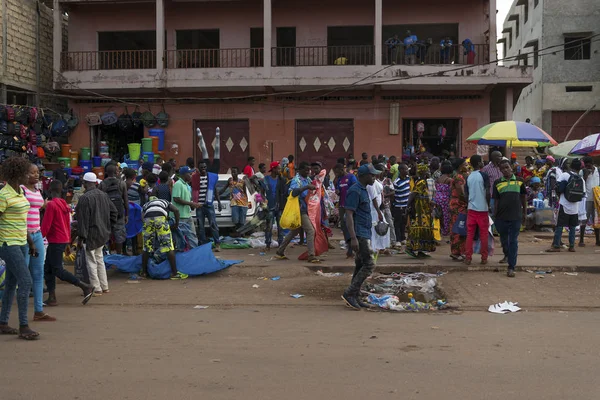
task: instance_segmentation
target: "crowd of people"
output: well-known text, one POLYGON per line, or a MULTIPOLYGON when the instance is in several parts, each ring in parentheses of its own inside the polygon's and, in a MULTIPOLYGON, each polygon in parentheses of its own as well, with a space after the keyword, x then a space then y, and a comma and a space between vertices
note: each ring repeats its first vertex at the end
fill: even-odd
MULTIPOLYGON (((404 64, 453 64, 456 60, 458 53, 452 39, 448 36, 442 38, 437 46, 433 44, 433 39, 419 40, 417 36, 407 29, 404 39, 400 39, 398 33, 389 38, 384 43, 387 49, 387 63, 392 64, 399 64, 402 55, 404 64)), ((461 48, 466 64, 474 64, 476 55, 475 46, 470 39, 466 38, 461 43, 461 48)))

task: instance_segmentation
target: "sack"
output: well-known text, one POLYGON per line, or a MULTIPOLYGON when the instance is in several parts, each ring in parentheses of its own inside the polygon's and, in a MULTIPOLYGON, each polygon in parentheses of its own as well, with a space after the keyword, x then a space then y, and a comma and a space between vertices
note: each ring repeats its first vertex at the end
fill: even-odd
POLYGON ((280 219, 280 226, 285 229, 293 230, 301 227, 301 217, 299 199, 298 197, 294 197, 291 193, 288 197, 287 202, 280 219))
POLYGON ((118 118, 116 113, 112 111, 108 111, 101 115, 100 119, 101 119, 103 125, 108 126, 114 125, 118 122, 118 118))
POLYGON ((132 130, 133 126, 133 124, 132 119, 128 112, 126 107, 125 112, 118 117, 118 127, 120 131, 124 133, 128 133, 132 130))
POLYGON ((123 194, 121 193, 120 186, 121 181, 114 177, 110 177, 103 180, 103 190, 109 197, 111 201, 115 206, 118 212, 118 218, 124 217, 124 209, 123 194))
MULTIPOLYGON (((488 232, 488 257, 492 257, 494 254, 494 249, 495 247, 493 234, 492 234, 488 232)), ((481 241, 482 240, 478 239, 474 241, 474 245, 473 246, 475 255, 476 254, 481 254, 481 241)))
POLYGON ((457 234, 460 236, 467 236, 467 227, 466 229, 467 214, 465 213, 459 213, 458 217, 452 228, 452 233, 457 234))
POLYGON ((137 105, 134 111, 131 115, 133 125, 135 128, 139 128, 143 126, 143 124, 141 118, 142 114, 139 110, 139 106, 138 108, 137 105))
POLYGON ((89 276, 89 272, 87 266, 87 261, 85 253, 85 245, 82 245, 77 251, 75 259, 74 272, 75 277, 84 283, 89 284, 90 282, 89 276))
POLYGON ((576 203, 581 201, 585 197, 584 184, 583 178, 577 174, 569 173, 570 177, 567 184, 564 194, 566 200, 570 202, 576 203))
POLYGON ((89 126, 97 126, 102 124, 102 121, 99 113, 88 113, 86 116, 86 121, 89 126))
POLYGON ((169 122, 169 116, 166 112, 163 103, 162 110, 162 111, 157 114, 156 117, 156 121, 159 126, 164 128, 168 126, 169 122))

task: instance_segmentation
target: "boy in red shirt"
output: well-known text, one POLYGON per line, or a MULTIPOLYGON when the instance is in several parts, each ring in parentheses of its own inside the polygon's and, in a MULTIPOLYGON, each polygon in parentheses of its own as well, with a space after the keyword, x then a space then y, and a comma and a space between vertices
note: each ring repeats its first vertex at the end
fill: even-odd
POLYGON ((45 212, 41 227, 42 236, 46 238, 49 244, 47 250, 44 268, 45 282, 48 289, 49 297, 45 302, 47 306, 54 306, 58 305, 56 298, 55 289, 56 286, 55 277, 72 284, 82 289, 84 297, 82 302, 85 306, 93 294, 93 286, 82 282, 69 272, 63 268, 63 255, 67 245, 71 242, 70 217, 70 207, 62 197, 63 185, 61 181, 55 180, 50 183, 50 194, 51 200, 47 203, 45 212))

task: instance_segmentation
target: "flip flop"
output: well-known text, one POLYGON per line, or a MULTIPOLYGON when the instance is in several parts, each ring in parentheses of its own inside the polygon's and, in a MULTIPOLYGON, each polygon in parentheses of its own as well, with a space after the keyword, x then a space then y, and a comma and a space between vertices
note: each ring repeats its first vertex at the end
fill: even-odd
POLYGON ((32 332, 21 334, 21 332, 18 336, 20 340, 21 339, 29 341, 37 340, 39 338, 40 334, 38 332, 30 331, 32 332))
POLYGON ((34 315, 33 321, 47 321, 51 322, 56 321, 56 318, 53 317, 45 313, 41 316, 36 316, 34 315))
POLYGON ((275 254, 273 257, 278 260, 289 260, 288 256, 282 255, 275 254))

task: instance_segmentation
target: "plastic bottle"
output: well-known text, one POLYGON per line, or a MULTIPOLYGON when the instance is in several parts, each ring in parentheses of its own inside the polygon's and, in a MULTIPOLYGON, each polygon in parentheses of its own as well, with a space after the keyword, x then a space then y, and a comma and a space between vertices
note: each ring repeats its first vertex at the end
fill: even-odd
POLYGON ((408 297, 410 301, 411 304, 415 304, 415 300, 413 295, 412 293, 408 293, 408 297))

